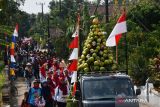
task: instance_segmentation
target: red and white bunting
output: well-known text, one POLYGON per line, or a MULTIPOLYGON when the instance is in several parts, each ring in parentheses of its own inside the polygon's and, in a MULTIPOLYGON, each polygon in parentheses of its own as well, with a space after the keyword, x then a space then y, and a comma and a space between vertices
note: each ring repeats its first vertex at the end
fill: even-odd
POLYGON ((78 60, 73 60, 69 66, 68 65, 68 70, 71 72, 77 71, 78 60))
POLYGON ((74 49, 73 50, 69 58, 69 60, 72 60, 71 64, 68 66, 68 70, 72 72, 73 72, 71 80, 71 83, 74 83, 73 87, 72 96, 74 96, 76 91, 77 77, 77 73, 78 59, 78 53, 79 41, 78 43, 79 39, 79 28, 80 16, 78 13, 78 21, 77 25, 76 30, 73 34, 72 37, 74 37, 74 38, 70 45, 69 46, 70 49, 74 49))
POLYGON ((77 82, 77 71, 74 71, 72 75, 71 82, 72 83, 77 82))
POLYGON ((79 43, 78 45, 79 37, 77 35, 70 44, 69 47, 70 49, 77 48, 78 48, 79 43))
POLYGON ((18 25, 17 23, 14 31, 13 36, 18 37, 18 25))
POLYGON ((72 95, 73 97, 75 95, 77 87, 77 82, 74 82, 73 86, 73 90, 72 95))
POLYGON ((11 59, 11 62, 15 63, 16 62, 14 56, 15 55, 10 55, 11 59))
POLYGON ((75 37, 79 36, 79 25, 77 25, 76 29, 72 36, 73 37, 75 37))
POLYGON ((46 80, 46 74, 45 65, 44 63, 40 69, 40 81, 43 82, 41 81, 46 80))
POLYGON ((78 60, 78 48, 74 48, 70 56, 69 60, 78 60))

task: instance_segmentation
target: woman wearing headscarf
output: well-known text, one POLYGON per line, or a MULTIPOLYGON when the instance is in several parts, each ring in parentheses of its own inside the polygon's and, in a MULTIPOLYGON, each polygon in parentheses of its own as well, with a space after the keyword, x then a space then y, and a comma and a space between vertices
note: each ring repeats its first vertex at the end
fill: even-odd
POLYGON ((27 101, 30 106, 31 107, 38 107, 37 104, 37 99, 41 98, 42 96, 41 92, 41 88, 39 86, 39 81, 38 80, 34 80, 33 85, 33 86, 34 87, 30 88, 28 96, 28 100, 27 101))
POLYGON ((66 107, 66 99, 69 93, 69 89, 65 80, 64 77, 59 77, 59 83, 56 89, 55 90, 55 100, 57 103, 58 107, 66 107))

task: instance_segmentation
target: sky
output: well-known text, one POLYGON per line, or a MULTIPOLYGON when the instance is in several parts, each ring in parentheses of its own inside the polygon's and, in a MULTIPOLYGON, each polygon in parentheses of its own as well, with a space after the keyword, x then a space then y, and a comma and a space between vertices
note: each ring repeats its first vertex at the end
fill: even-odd
MULTIPOLYGON (((48 13, 49 11, 49 7, 48 9, 49 3, 49 2, 53 0, 29 0, 25 0, 25 4, 21 6, 20 5, 20 9, 30 14, 33 14, 31 13, 36 14, 38 13, 43 11, 42 10, 41 5, 38 4, 43 3, 44 3, 44 13, 48 13)), ((95 0, 91 0, 89 1, 93 1, 95 0)))
POLYGON ((49 3, 49 2, 53 0, 26 0, 25 1, 24 5, 20 6, 20 9, 28 13, 33 14, 31 13, 36 14, 43 11, 42 10, 40 3, 44 3, 44 13, 48 13, 49 11, 49 7, 48 9, 49 3))

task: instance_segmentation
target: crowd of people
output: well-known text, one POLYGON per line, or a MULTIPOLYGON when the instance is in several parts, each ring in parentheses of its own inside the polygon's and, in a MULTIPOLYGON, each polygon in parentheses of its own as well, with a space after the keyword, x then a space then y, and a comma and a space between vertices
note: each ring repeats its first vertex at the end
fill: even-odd
POLYGON ((25 66, 23 66, 22 70, 18 72, 21 74, 23 74, 19 72, 23 72, 26 82, 28 88, 28 92, 25 92, 24 95, 24 99, 23 99, 21 107, 66 107, 66 101, 67 97, 69 94, 71 82, 71 77, 72 73, 67 70, 67 66, 64 60, 62 59, 57 58, 54 56, 48 56, 47 52, 42 52, 38 51, 36 52, 30 52, 29 56, 28 57, 28 61, 25 66))
POLYGON ((63 59, 58 58, 53 55, 49 55, 47 52, 37 51, 31 51, 27 53, 27 56, 21 55, 20 55, 16 58, 19 59, 15 65, 14 64, 14 68, 10 67, 10 74, 9 79, 15 79, 19 76, 24 77, 26 82, 26 84, 28 91, 24 93, 24 98, 22 102, 21 107, 66 107, 66 100, 68 95, 69 95, 71 84, 71 80, 72 72, 69 72, 67 68, 67 65, 63 59))
MULTIPOLYGON (((24 93, 24 98, 22 101, 21 107, 66 107, 66 100, 68 95, 69 95, 71 84, 71 80, 72 72, 68 72, 67 65, 64 60, 57 57, 53 51, 47 52, 48 51, 37 50, 34 42, 31 42, 30 45, 27 43, 23 43, 21 40, 16 46, 16 51, 15 55, 16 63, 12 63, 13 65, 10 64, 9 70, 5 70, 8 75, 8 79, 11 80, 11 79, 15 81, 18 76, 25 78, 26 84, 28 91, 24 93)), ((8 57, 6 56, 4 60, 4 61, 7 66, 8 62, 8 57)))

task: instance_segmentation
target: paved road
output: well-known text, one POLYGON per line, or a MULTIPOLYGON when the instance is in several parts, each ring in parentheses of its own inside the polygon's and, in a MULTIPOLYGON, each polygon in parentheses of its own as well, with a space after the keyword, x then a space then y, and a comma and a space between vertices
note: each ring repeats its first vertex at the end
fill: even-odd
POLYGON ((140 103, 140 107, 153 107, 148 104, 140 103))
POLYGON ((24 92, 28 91, 24 78, 18 78, 16 81, 16 86, 18 90, 18 96, 16 97, 11 97, 11 99, 10 106, 6 104, 5 104, 1 107, 20 107, 24 94, 24 92))
MULTIPOLYGON (((149 93, 149 94, 148 98, 149 102, 148 101, 146 105, 150 104, 148 105, 151 105, 148 107, 160 107, 160 101, 159 103, 160 99, 160 96, 159 96, 152 92, 151 91, 151 89, 149 89, 148 90, 150 90, 149 93)), ((145 86, 141 86, 141 96, 140 94, 139 98, 147 100, 147 94, 147 88, 145 86)), ((152 87, 150 88, 153 88, 153 85, 149 85, 151 84, 148 85, 152 87)))
POLYGON ((22 99, 24 98, 24 94, 27 90, 28 91, 25 81, 25 79, 24 78, 20 78, 18 79, 19 81, 18 80, 16 86, 18 90, 18 99, 17 97, 18 101, 17 104, 18 102, 18 107, 21 105, 22 99))

